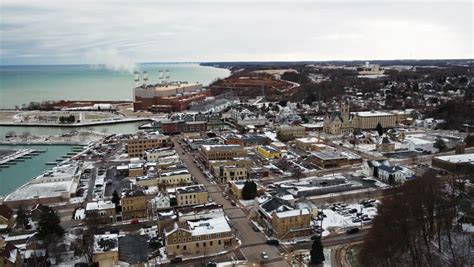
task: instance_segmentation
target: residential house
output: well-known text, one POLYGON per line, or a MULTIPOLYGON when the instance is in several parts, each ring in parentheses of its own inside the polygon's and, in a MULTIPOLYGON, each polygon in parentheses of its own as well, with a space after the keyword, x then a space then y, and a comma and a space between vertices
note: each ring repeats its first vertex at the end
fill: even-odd
POLYGON ((378 177, 378 168, 382 165, 390 166, 390 162, 389 164, 388 160, 365 160, 362 165, 362 170, 363 174, 369 177, 374 176, 374 177, 378 177))
POLYGON ((19 248, 14 245, 11 243, 6 241, 0 237, 0 266, 3 267, 18 267, 22 266, 22 264, 20 252, 19 248))
POLYGON ((402 166, 390 166, 382 165, 378 167, 378 177, 388 183, 392 184, 397 183, 401 183, 407 180, 411 179, 415 177, 415 175, 414 171, 402 166))
POLYGON ((5 204, 1 204, 0 207, 0 232, 6 232, 10 231, 13 227, 15 223, 15 215, 13 210, 6 205, 5 204))

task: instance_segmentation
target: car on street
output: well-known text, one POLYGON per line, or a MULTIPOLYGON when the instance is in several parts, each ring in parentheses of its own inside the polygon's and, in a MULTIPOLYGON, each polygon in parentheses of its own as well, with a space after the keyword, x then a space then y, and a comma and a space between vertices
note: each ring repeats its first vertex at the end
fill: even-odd
POLYGON ((180 257, 176 257, 172 259, 171 258, 170 263, 178 263, 182 262, 182 258, 180 257))
POLYGON ((253 224, 251 224, 252 229, 256 232, 260 232, 259 228, 253 224))
POLYGON ((267 253, 265 252, 261 252, 261 257, 264 259, 268 259, 269 257, 267 253))
POLYGON ((351 228, 346 231, 346 234, 355 234, 359 232, 360 231, 359 228, 353 227, 355 228, 351 228))
POLYGON ((277 246, 279 245, 279 241, 278 239, 270 238, 266 240, 266 244, 271 245, 277 246))

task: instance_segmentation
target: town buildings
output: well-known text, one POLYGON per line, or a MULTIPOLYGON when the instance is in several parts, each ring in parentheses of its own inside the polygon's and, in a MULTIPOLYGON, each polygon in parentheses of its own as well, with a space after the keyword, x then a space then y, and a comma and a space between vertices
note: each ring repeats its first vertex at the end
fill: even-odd
POLYGON ((177 82, 167 82, 162 84, 148 85, 144 85, 134 88, 134 110, 149 110, 155 112, 177 112, 187 110, 192 102, 202 101, 210 94, 204 89, 203 89, 201 84, 192 84, 177 82))
POLYGON ((132 139, 127 142, 127 152, 130 158, 135 157, 142 158, 145 154, 145 150, 152 149, 156 148, 169 147, 173 145, 171 140, 169 136, 164 135, 155 133, 151 133, 144 136, 132 139))
POLYGON ((208 202, 208 192, 206 188, 201 184, 197 185, 194 185, 182 187, 178 187, 174 189, 176 200, 177 206, 182 206, 199 205, 204 204, 208 202))
POLYGON ((116 222, 116 211, 115 204, 109 200, 107 201, 103 201, 91 202, 87 203, 85 211, 86 219, 92 220, 106 224, 107 223, 112 223, 116 222))
POLYGON ((432 160, 432 165, 435 167, 442 168, 454 173, 474 173, 474 153, 469 154, 461 154, 448 156, 444 156, 434 157, 432 160))
POLYGON ((246 150, 239 145, 202 145, 199 150, 200 154, 202 158, 208 165, 210 161, 217 160, 230 160, 234 158, 241 157, 245 157, 247 154, 246 150))
POLYGON ((148 216, 148 210, 147 212, 148 204, 147 206, 148 201, 151 197, 146 195, 143 190, 138 189, 126 191, 124 195, 121 200, 122 212, 123 219, 125 220, 137 218, 144 218, 148 216))
POLYGON ((163 134, 173 134, 184 133, 203 132, 207 131, 207 121, 162 121, 161 124, 161 130, 163 134))
POLYGON ((391 184, 404 182, 407 180, 415 178, 415 174, 414 171, 402 166, 394 166, 380 165, 378 168, 378 177, 384 181, 391 184))
POLYGON ((24 207, 30 207, 38 203, 45 204, 50 204, 66 202, 70 200, 75 194, 79 183, 79 179, 81 172, 78 164, 73 162, 68 164, 57 166, 37 177, 8 195, 4 200, 4 204, 5 204, 12 208, 18 208, 20 205, 24 207))
POLYGON ((258 146, 257 149, 258 154, 264 158, 267 159, 276 159, 281 158, 281 152, 278 150, 270 146, 258 146))
POLYGON ((22 266, 22 262, 20 253, 20 249, 13 244, 4 240, 0 237, 0 266, 3 267, 18 267, 22 266))
POLYGON ((14 211, 6 205, 5 204, 1 204, 0 207, 0 233, 10 231, 13 227, 15 223, 14 211))
POLYGON ((103 234, 101 235, 95 235, 94 238, 92 261, 100 266, 114 266, 118 263, 119 259, 119 251, 118 234, 103 234))
POLYGON ((165 240, 167 252, 169 257, 193 256, 203 256, 226 250, 235 244, 234 235, 229 224, 224 216, 219 217, 194 221, 189 221, 179 224, 165 233, 165 240))
POLYGON ((277 127, 276 131, 277 137, 279 140, 283 141, 287 141, 292 140, 296 138, 299 138, 304 137, 305 133, 305 127, 301 126, 282 125, 282 126, 277 127))

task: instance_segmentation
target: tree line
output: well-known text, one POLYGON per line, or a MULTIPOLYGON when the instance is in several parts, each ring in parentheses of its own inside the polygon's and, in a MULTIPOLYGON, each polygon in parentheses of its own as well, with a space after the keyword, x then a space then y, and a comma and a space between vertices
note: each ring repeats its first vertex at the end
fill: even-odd
POLYGON ((446 178, 438 178, 435 172, 428 171, 418 178, 407 182, 391 191, 390 195, 386 195, 378 209, 378 215, 374 218, 372 226, 366 238, 359 256, 360 263, 364 266, 465 266, 470 259, 465 257, 465 250, 469 251, 469 242, 465 243, 459 241, 463 235, 458 229, 456 222, 460 209, 459 203, 466 197, 462 181, 454 177, 450 180, 441 180, 446 178))

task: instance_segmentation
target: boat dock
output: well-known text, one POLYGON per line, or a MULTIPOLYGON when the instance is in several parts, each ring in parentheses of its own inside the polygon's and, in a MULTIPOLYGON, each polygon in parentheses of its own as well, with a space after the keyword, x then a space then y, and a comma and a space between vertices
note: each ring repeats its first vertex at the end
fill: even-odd
POLYGON ((0 160, 0 167, 3 168, 7 168, 10 166, 8 165, 13 165, 19 162, 21 162, 32 157, 41 153, 45 152, 46 151, 42 151, 33 149, 22 149, 17 151, 12 154, 6 156, 1 159, 0 160))

